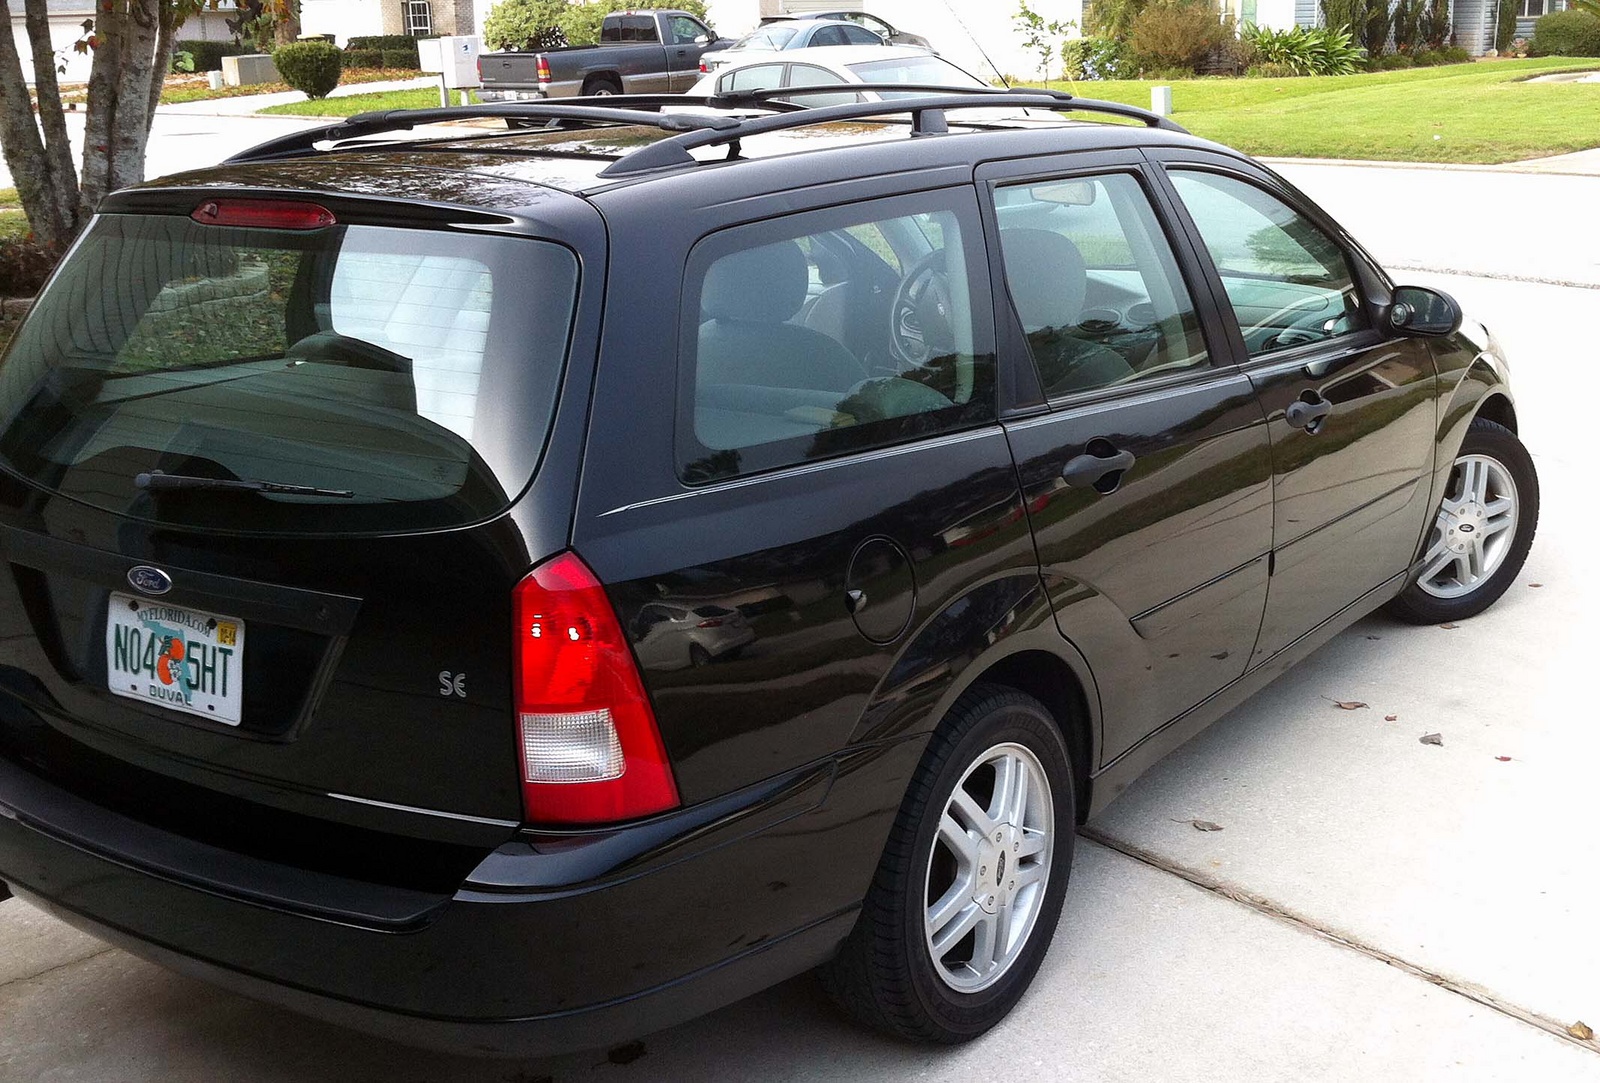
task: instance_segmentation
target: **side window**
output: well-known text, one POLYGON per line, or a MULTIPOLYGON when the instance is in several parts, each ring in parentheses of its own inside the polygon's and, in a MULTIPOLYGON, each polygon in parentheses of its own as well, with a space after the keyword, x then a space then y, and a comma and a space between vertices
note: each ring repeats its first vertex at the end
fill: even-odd
POLYGON ((783 71, 783 64, 763 64, 738 69, 721 80, 718 85, 719 93, 772 89, 781 86, 783 71))
MULTIPOLYGON (((788 79, 785 85, 794 87, 835 85, 842 81, 841 77, 826 69, 814 65, 792 64, 789 69, 788 79)), ((800 104, 815 108, 852 103, 859 100, 859 95, 852 93, 843 92, 836 94, 824 94, 806 95, 793 99, 800 104)))
POLYGON ((1344 251, 1331 237, 1279 199, 1253 184, 1230 177, 1196 170, 1172 170, 1170 176, 1211 255, 1252 357, 1349 335, 1370 325, 1344 251))
POLYGON ((809 44, 814 47, 829 46, 840 46, 848 43, 841 28, 837 26, 826 26, 818 29, 813 35, 809 44))
POLYGON ((681 475, 693 483, 844 454, 989 422, 996 416, 992 328, 982 304, 983 251, 973 208, 954 194, 935 193, 813 213, 729 230, 705 239, 691 255, 681 338, 678 437, 681 475))
POLYGON ((683 16, 675 16, 670 19, 670 26, 674 44, 679 45, 691 45, 695 43, 697 38, 705 33, 701 25, 694 20, 683 16))
POLYGON ((655 43, 659 41, 655 17, 646 16, 624 16, 622 23, 622 37, 625 42, 655 43))
POLYGON ((994 193, 1007 286, 1048 397, 1077 393, 1206 366, 1209 357, 1188 290, 1142 186, 1131 173, 1000 186, 994 193))
POLYGON ((884 45, 884 40, 870 30, 857 26, 848 26, 840 29, 847 43, 857 45, 884 45))

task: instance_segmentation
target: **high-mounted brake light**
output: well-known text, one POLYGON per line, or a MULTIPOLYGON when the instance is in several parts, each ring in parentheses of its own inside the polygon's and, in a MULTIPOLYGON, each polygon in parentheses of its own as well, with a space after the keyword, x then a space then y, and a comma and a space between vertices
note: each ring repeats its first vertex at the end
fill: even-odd
POLYGON ((542 823, 601 823, 644 816, 678 806, 679 796, 651 706, 621 626, 601 584, 578 556, 569 551, 534 569, 515 589, 514 691, 518 725, 524 808, 528 821, 542 823))
POLYGON ((338 223, 333 213, 321 205, 297 200, 282 200, 227 198, 206 201, 195 208, 190 217, 198 223, 209 225, 306 231, 327 228, 338 223))

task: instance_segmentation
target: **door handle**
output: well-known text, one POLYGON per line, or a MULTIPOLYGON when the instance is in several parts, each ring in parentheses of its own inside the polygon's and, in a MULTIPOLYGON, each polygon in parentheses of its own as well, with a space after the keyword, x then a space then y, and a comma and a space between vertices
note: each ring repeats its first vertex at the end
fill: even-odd
POLYGON ((1103 494, 1113 493, 1120 484, 1123 474, 1135 464, 1136 458, 1131 452, 1115 449, 1104 440, 1091 442, 1085 453, 1070 459, 1062 470, 1062 478, 1069 486, 1077 488, 1092 488, 1103 494))
POLYGON ((1333 404, 1318 392, 1309 390, 1301 393, 1300 398, 1289 404, 1286 413, 1286 421, 1290 426, 1302 429, 1312 436, 1320 432, 1323 422, 1333 412, 1333 404))

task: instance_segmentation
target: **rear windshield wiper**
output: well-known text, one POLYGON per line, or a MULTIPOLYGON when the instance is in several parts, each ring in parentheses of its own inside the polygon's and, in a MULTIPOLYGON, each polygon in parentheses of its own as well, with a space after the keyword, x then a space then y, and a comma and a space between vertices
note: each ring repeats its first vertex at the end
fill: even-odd
POLYGON ((168 491, 228 491, 255 492, 267 494, 343 498, 354 498, 354 491, 257 480, 209 478, 205 477, 171 474, 156 470, 137 474, 134 480, 136 487, 153 492, 168 491))

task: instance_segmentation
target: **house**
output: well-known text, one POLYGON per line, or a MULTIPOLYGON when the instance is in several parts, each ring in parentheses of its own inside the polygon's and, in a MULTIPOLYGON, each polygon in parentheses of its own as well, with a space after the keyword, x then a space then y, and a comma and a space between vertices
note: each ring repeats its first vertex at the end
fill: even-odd
MULTIPOLYGON (((74 45, 86 35, 85 23, 94 21, 97 0, 46 0, 52 44, 55 53, 60 81, 69 83, 87 81, 93 57, 75 50, 74 45)), ((231 40, 231 35, 226 26, 227 20, 235 16, 233 0, 222 0, 217 10, 206 10, 190 17, 183 25, 181 38, 194 40, 231 40)), ((12 13, 12 31, 27 83, 33 83, 32 47, 26 31, 22 2, 15 0, 10 6, 12 13)))
MULTIPOLYGON (((1467 50, 1473 56, 1482 56, 1495 48, 1500 14, 1499 0, 1451 0, 1451 43, 1467 50)), ((1517 16, 1513 38, 1532 38, 1535 19, 1543 15, 1565 9, 1567 0, 1517 0, 1517 16)), ((1322 20, 1320 6, 1316 0, 1295 0, 1295 22, 1299 25, 1310 26, 1321 25, 1322 20)))
POLYGON ((346 45, 350 37, 386 34, 422 37, 481 34, 483 23, 495 0, 302 0, 301 21, 303 34, 333 34, 338 45, 346 45))

